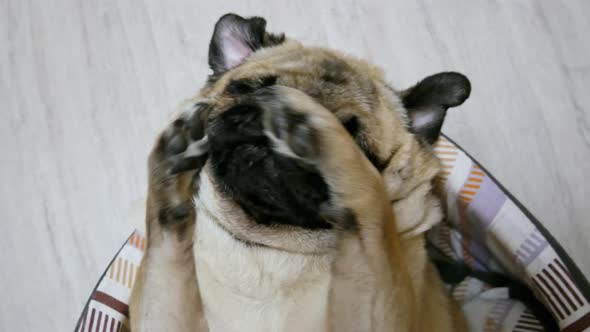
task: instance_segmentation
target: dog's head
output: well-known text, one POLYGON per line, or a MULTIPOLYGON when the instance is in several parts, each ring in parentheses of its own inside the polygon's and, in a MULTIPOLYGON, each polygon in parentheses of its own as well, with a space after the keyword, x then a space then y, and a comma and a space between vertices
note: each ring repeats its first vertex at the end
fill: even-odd
POLYGON ((200 189, 216 194, 202 200, 224 200, 223 206, 217 206, 219 214, 232 215, 224 226, 231 232, 244 240, 270 245, 285 246, 285 237, 271 243, 265 237, 277 238, 277 233, 297 231, 301 234, 318 234, 331 227, 317 215, 318 206, 329 198, 327 187, 322 178, 314 169, 274 153, 270 143, 262 131, 261 110, 252 97, 253 93, 262 88, 275 85, 287 86, 301 91, 335 114, 369 160, 384 177, 389 194, 397 213, 401 231, 422 231, 440 219, 440 215, 428 210, 436 209, 437 202, 431 195, 431 182, 440 169, 430 146, 438 137, 447 109, 462 104, 471 91, 469 81, 461 74, 448 72, 427 77, 407 90, 396 90, 389 85, 379 69, 363 61, 327 49, 306 47, 282 35, 266 32, 266 20, 256 17, 247 19, 228 13, 217 22, 209 48, 209 64, 213 72, 198 99, 211 105, 208 129, 210 152, 208 165, 205 170, 207 180, 200 189))

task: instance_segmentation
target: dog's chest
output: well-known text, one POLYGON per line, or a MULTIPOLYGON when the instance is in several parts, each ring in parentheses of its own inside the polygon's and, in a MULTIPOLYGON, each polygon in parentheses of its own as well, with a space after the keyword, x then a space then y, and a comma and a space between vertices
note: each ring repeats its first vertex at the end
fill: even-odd
POLYGON ((201 215, 197 223, 194 249, 199 287, 210 331, 307 331, 324 330, 324 326, 330 276, 330 257, 295 254, 245 244, 235 239, 222 229, 212 220, 206 216, 201 215))

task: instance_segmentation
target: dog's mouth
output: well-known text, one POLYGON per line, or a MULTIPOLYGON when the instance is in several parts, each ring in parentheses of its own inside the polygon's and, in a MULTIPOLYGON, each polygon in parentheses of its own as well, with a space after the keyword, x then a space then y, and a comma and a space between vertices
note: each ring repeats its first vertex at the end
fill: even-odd
POLYGON ((235 106, 221 113, 209 122, 207 129, 209 140, 209 158, 213 175, 222 192, 237 203, 253 220, 259 224, 271 226, 276 225, 288 225, 311 229, 326 229, 332 226, 318 215, 319 205, 329 199, 328 188, 323 178, 314 167, 277 153, 263 131, 262 108, 254 103, 243 103, 235 106))

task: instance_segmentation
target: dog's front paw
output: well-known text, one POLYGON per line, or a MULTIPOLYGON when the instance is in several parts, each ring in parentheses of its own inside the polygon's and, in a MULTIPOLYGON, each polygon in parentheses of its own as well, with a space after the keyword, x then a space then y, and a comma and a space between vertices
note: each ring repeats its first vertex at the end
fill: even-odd
POLYGON ((328 110, 300 91, 285 87, 273 87, 258 92, 257 101, 264 109, 263 125, 266 136, 270 139, 276 152, 291 158, 296 162, 312 167, 320 173, 329 187, 330 199, 320 206, 318 213, 323 219, 339 228, 351 230, 357 227, 357 216, 366 214, 367 207, 373 205, 380 200, 374 199, 383 193, 379 190, 380 175, 364 155, 338 119, 328 110))
POLYGON ((149 185, 151 206, 156 210, 158 222, 163 225, 167 225, 183 223, 194 219, 194 210, 192 198, 198 184, 198 173, 206 162, 208 146, 205 130, 210 109, 207 104, 196 104, 192 111, 184 113, 167 127, 160 136, 149 158, 149 185))

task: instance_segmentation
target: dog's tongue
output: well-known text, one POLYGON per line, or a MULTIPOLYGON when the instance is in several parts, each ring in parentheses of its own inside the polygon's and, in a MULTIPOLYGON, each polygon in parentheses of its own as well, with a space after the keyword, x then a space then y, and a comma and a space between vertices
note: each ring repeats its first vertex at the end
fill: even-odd
POLYGON ((329 197, 326 183, 316 170, 306 165, 301 165, 294 160, 274 152, 270 142, 263 132, 262 123, 262 110, 254 104, 236 106, 222 113, 210 122, 207 129, 209 140, 209 157, 215 179, 222 191, 237 202, 258 223, 270 225, 277 224, 286 224, 314 229, 331 228, 330 224, 322 220, 318 215, 318 210, 321 203, 327 201, 329 197))

